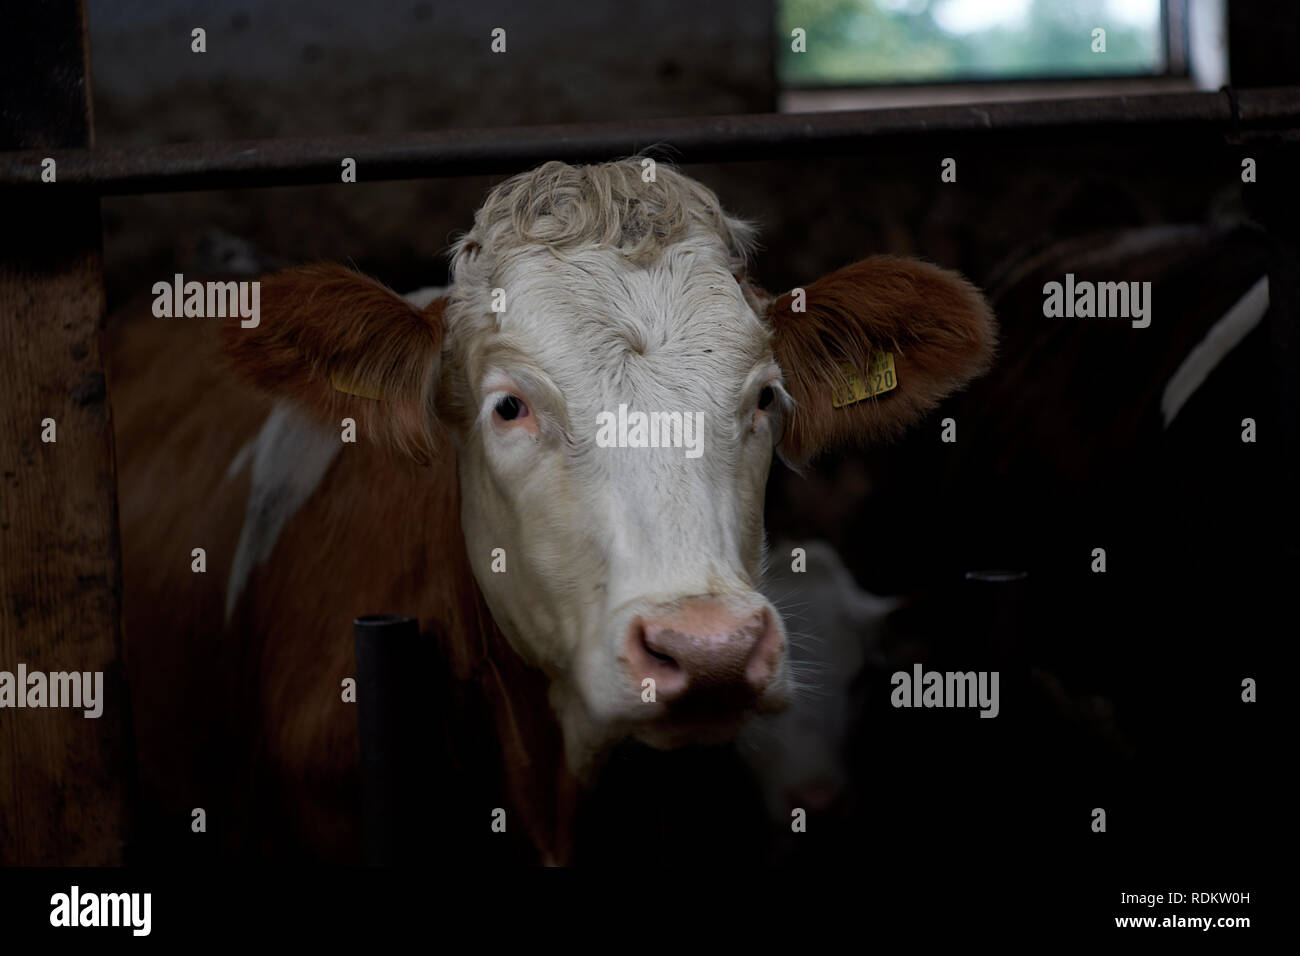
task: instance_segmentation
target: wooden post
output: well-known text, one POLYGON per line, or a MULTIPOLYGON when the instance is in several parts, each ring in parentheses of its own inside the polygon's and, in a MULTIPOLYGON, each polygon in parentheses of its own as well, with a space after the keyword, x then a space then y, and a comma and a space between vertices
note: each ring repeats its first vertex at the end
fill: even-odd
MULTIPOLYGON (((105 315, 98 198, 59 186, 56 178, 6 198, 0 231, 0 671, 103 673, 102 716, 87 719, 82 708, 0 709, 0 865, 98 865, 124 862, 128 795, 134 782, 129 705, 121 663, 121 572, 112 423, 100 343, 105 315)), ((92 134, 84 9, 80 0, 50 0, 13 5, 0 32, 0 150, 90 147, 92 134)))

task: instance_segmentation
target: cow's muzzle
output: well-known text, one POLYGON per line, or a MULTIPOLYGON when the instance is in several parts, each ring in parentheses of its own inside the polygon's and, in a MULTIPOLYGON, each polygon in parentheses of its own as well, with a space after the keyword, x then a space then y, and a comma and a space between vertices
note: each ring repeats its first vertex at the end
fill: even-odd
POLYGON ((640 687, 647 677, 653 679, 656 699, 667 708, 665 715, 676 724, 734 719, 751 708, 764 694, 780 672, 786 645, 779 620, 769 607, 737 612, 727 600, 711 596, 694 596, 650 608, 630 621, 623 657, 629 674, 640 687))

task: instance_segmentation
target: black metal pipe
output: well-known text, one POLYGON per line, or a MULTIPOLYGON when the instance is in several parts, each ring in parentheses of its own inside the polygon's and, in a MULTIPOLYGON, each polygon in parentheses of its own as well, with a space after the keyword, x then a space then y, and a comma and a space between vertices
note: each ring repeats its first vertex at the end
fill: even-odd
POLYGON ((1028 573, 1022 570, 971 570, 964 574, 968 618, 975 632, 970 635, 970 644, 1006 664, 1025 654, 1022 644, 1022 629, 1028 573))
POLYGON ((1182 129, 1233 135, 1258 129, 1290 130, 1300 127, 1300 87, 1236 90, 1237 117, 1225 92, 1194 92, 800 114, 756 114, 582 124, 449 130, 388 135, 161 145, 137 149, 53 150, 0 153, 0 189, 57 187, 41 181, 42 159, 55 159, 59 187, 87 189, 103 195, 272 186, 340 183, 343 158, 356 160, 358 182, 512 172, 526 169, 550 159, 589 163, 644 152, 684 163, 810 155, 859 149, 883 140, 965 133, 1025 132, 1076 135, 1109 127, 1160 133, 1182 129))
POLYGON ((422 686, 430 672, 427 642, 421 642, 417 618, 403 615, 386 614, 359 617, 354 620, 358 718, 361 762, 362 861, 369 866, 411 862, 403 849, 412 845, 408 835, 428 811, 418 805, 423 788, 420 741, 424 729, 416 716, 427 699, 429 688, 422 686))

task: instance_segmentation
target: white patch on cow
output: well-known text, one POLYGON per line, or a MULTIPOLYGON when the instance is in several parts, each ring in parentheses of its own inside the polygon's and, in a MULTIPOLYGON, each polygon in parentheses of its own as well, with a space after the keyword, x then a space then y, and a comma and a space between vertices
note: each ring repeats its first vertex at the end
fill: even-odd
POLYGON ((273 408, 256 437, 239 451, 227 472, 229 480, 251 463, 251 480, 244 521, 228 579, 225 613, 228 622, 254 568, 269 558, 281 532, 289 520, 308 500, 321 482, 342 446, 334 433, 307 418, 306 414, 288 402, 279 402, 273 408))
POLYGON ((1202 340, 1188 354, 1167 384, 1162 396, 1161 407, 1164 425, 1167 429, 1185 404, 1226 356, 1260 323, 1269 308, 1269 291, 1268 276, 1263 276, 1213 325, 1202 340))
POLYGON ((447 294, 447 287, 423 287, 423 288, 404 294, 403 298, 418 309, 423 309, 435 300, 447 294))
MULTIPOLYGON (((253 569, 269 557, 282 530, 295 513, 304 505, 321 482, 341 447, 333 432, 315 423, 289 403, 280 401, 273 409, 256 437, 241 447, 225 473, 228 481, 251 464, 253 469, 245 519, 228 580, 225 613, 228 621, 253 569)), ((446 287, 425 287, 402 296, 416 308, 423 308, 446 293, 446 287)))
POLYGON ((256 447, 256 438, 243 445, 239 450, 229 466, 225 475, 226 480, 230 480, 243 470, 251 460, 256 447))

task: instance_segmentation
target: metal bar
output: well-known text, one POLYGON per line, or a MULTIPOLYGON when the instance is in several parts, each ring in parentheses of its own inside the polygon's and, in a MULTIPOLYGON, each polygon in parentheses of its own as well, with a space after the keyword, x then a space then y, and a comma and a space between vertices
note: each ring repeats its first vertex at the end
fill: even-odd
MULTIPOLYGON (((137 149, 31 151, 0 154, 0 191, 38 184, 42 158, 56 159, 60 187, 82 187, 104 195, 332 183, 340 181, 342 159, 355 159, 359 182, 512 172, 552 159, 587 163, 643 152, 685 163, 811 155, 876 145, 882 140, 968 133, 1058 133, 1069 136, 1111 127, 1165 134, 1172 128, 1214 133, 1235 129, 1229 99, 1223 93, 1195 92, 950 106, 796 114, 758 114, 586 124, 450 130, 373 137, 361 136, 166 145, 137 149)), ((1300 126, 1300 86, 1239 91, 1241 128, 1281 128, 1300 126)))
POLYGON ((428 808, 420 803, 428 797, 421 778, 430 732, 422 719, 429 706, 427 682, 431 671, 432 642, 421 642, 417 618, 388 614, 359 617, 354 622, 358 717, 361 762, 362 862, 369 866, 407 862, 418 842, 411 839, 412 822, 423 817, 428 808))
POLYGON ((1003 663, 1024 659, 1026 650, 1021 643, 1021 627, 1027 587, 1028 572, 1016 570, 980 570, 966 572, 964 576, 966 599, 968 603, 967 617, 972 623, 972 633, 967 641, 969 645, 1003 663))

